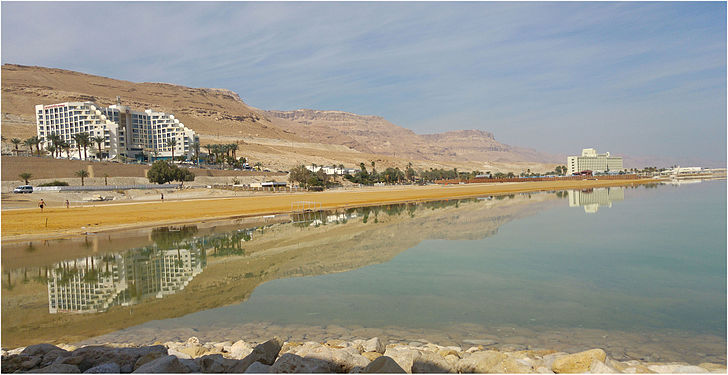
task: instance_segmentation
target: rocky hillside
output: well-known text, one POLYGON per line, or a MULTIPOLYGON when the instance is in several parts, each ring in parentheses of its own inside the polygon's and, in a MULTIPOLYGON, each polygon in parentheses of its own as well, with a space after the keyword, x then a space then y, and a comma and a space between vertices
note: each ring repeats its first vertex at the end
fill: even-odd
POLYGON ((479 130, 459 130, 436 134, 420 135, 412 131, 393 124, 381 117, 361 115, 338 111, 326 111, 306 109, 300 109, 293 111, 264 111, 265 115, 278 125, 302 137, 325 143, 334 142, 345 145, 362 152, 394 156, 407 159, 422 160, 494 161, 499 162, 529 161, 534 162, 559 162, 561 158, 532 150, 510 146, 496 141, 492 133, 479 130))

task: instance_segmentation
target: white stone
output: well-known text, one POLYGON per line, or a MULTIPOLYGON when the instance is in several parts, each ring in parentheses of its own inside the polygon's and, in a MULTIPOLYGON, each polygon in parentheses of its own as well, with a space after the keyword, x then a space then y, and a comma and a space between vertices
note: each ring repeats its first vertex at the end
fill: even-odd
POLYGON ((362 347, 364 352, 377 352, 381 354, 385 352, 386 348, 384 344, 378 337, 375 337, 362 343, 362 347))
POLYGON ((175 356, 180 359, 191 359, 193 358, 189 355, 185 353, 179 351, 175 349, 169 348, 168 351, 168 355, 171 355, 175 356))
POLYGON ((321 345, 317 346, 305 345, 296 353, 302 357, 309 358, 318 359, 332 363, 339 367, 336 372, 348 372, 355 368, 363 368, 371 362, 359 353, 357 349, 353 346, 339 349, 321 345))
POLYGON ((403 369, 408 373, 412 373, 412 367, 415 360, 420 357, 421 353, 419 351, 400 346, 395 347, 391 347, 386 349, 384 355, 391 358, 403 369))
POLYGON ((246 342, 239 340, 230 346, 229 350, 228 350, 230 358, 238 359, 242 359, 248 355, 252 352, 254 348, 246 342))

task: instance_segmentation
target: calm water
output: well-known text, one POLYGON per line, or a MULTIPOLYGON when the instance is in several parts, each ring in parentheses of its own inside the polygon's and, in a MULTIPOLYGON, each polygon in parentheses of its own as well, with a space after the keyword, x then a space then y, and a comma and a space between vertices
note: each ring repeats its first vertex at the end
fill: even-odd
MULTIPOLYGON (((31 323, 13 317, 27 306, 41 322, 58 322, 72 316, 61 337, 82 339, 106 332, 98 341, 136 338, 150 340, 193 334, 211 339, 227 339, 230 334, 264 335, 274 333, 293 339, 317 339, 377 335, 401 341, 428 340, 460 344, 475 340, 488 340, 486 344, 569 349, 603 347, 619 358, 725 362, 726 318, 726 181, 708 181, 696 184, 602 189, 538 194, 339 211, 293 218, 294 224, 195 226, 159 230, 138 235, 141 246, 123 252, 89 255, 45 266, 8 269, 3 256, 3 338, 29 332, 5 327, 31 323), (69 290, 78 283, 83 288, 106 291, 102 301, 83 302, 69 290), (120 323, 111 330, 82 331, 108 320, 120 323)), ((113 243, 123 242, 109 238, 101 247, 113 243)))

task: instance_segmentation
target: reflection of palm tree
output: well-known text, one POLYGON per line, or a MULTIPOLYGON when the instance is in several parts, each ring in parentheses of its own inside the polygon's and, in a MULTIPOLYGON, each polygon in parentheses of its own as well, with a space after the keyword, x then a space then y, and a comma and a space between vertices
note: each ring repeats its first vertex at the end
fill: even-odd
POLYGON ((6 289, 9 290, 13 290, 15 286, 15 285, 12 284, 12 281, 10 272, 7 272, 7 285, 6 289))

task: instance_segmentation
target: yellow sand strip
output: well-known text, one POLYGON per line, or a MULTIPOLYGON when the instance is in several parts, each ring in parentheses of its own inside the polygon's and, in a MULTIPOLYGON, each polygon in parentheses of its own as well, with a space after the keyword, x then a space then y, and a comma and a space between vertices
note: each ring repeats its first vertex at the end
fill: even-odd
POLYGON ((113 204, 90 207, 64 208, 46 208, 42 214, 38 208, 2 211, 2 242, 43 238, 51 238, 78 235, 88 232, 95 232, 156 225, 163 225, 206 220, 248 216, 266 215, 291 212, 291 203, 298 201, 316 201, 325 209, 395 203, 458 198, 531 191, 573 189, 650 183, 657 182, 652 179, 639 180, 608 180, 556 181, 438 186, 405 186, 395 189, 360 191, 332 191, 291 194, 280 193, 263 196, 139 203, 135 204, 113 204))

